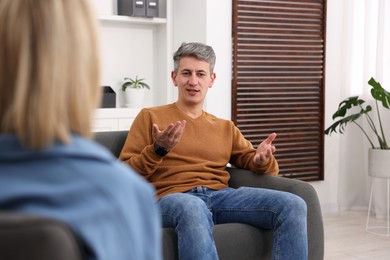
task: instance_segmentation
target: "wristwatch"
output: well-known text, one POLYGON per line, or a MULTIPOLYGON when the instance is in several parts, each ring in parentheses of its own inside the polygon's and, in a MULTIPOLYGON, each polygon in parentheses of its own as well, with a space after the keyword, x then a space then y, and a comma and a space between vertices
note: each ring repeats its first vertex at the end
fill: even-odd
POLYGON ((158 155, 162 157, 166 155, 169 151, 169 149, 163 147, 158 145, 157 143, 154 143, 154 152, 158 155))

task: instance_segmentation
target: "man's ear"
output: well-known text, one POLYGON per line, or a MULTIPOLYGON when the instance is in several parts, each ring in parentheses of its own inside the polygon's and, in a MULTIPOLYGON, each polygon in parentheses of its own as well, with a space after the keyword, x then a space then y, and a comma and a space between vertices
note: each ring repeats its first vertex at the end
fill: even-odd
POLYGON ((173 71, 171 71, 171 78, 174 85, 175 86, 177 86, 176 77, 176 73, 173 71))
POLYGON ((211 76, 211 81, 209 87, 210 89, 212 87, 216 78, 216 73, 212 73, 211 76))

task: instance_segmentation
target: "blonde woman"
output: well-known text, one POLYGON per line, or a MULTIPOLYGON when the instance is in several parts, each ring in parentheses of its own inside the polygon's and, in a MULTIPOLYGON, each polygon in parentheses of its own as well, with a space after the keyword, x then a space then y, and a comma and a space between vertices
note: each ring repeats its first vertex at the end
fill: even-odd
POLYGON ((80 238, 85 248, 88 259, 126 260, 131 259, 160 259, 160 223, 158 209, 156 208, 153 188, 132 170, 119 162, 106 150, 90 140, 90 117, 100 100, 99 73, 99 50, 96 23, 96 19, 91 12, 87 0, 0 0, 0 209, 47 216, 62 220, 69 225, 80 238))

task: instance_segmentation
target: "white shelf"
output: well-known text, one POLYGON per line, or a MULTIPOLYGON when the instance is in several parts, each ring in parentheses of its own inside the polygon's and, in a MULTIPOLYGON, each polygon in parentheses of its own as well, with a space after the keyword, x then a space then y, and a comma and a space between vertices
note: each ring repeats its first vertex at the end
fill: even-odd
MULTIPOLYGON (((165 104, 170 101, 171 89, 170 68, 174 66, 171 58, 172 48, 172 0, 159 0, 159 17, 137 17, 122 15, 117 15, 117 11, 114 3, 112 10, 105 11, 107 7, 97 1, 93 0, 99 10, 98 15, 101 42, 102 72, 100 85, 105 86, 109 86, 117 93, 116 104, 117 108, 101 108, 96 111, 93 117, 94 131, 108 131, 129 129, 129 127, 139 111, 139 109, 134 109, 122 108, 123 104, 123 97, 121 89, 121 82, 124 77, 132 77, 140 75, 147 80, 151 87, 151 91, 147 93, 143 107, 150 107, 156 105, 165 104)), ((117 0, 104 0, 109 2, 115 3, 117 0)))
POLYGON ((93 131, 95 132, 108 131, 129 130, 132 123, 137 115, 141 109, 123 108, 101 108, 96 110, 92 121, 93 125, 93 131))
POLYGON ((107 15, 105 16, 99 16, 99 20, 102 22, 110 22, 121 23, 134 24, 138 24, 155 25, 164 24, 168 23, 166 18, 152 17, 154 18, 140 17, 135 17, 116 15, 107 15))
POLYGON ((121 118, 134 117, 138 114, 141 109, 142 108, 98 108, 100 109, 96 109, 94 118, 121 118))

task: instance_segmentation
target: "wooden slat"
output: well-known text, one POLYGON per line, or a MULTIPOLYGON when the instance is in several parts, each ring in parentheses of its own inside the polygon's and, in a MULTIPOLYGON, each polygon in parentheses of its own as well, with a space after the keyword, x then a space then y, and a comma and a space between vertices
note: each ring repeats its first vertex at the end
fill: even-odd
POLYGON ((323 180, 323 140, 324 82, 325 32, 325 20, 326 0, 255 0, 247 1, 233 0, 233 30, 232 115, 233 120, 248 140, 252 142, 255 147, 272 132, 277 132, 278 136, 275 142, 277 149, 276 156, 280 166, 280 174, 285 177, 306 180, 323 180))

